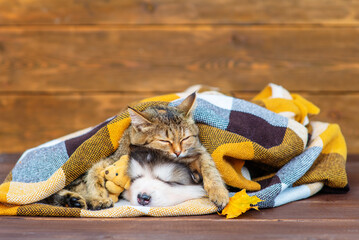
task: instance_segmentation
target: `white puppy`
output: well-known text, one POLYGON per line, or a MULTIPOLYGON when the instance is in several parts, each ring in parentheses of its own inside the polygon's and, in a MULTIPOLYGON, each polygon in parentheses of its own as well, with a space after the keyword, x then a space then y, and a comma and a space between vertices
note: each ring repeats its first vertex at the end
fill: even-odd
POLYGON ((123 193, 123 197, 129 201, 133 205, 138 205, 154 207, 162 207, 175 205, 191 199, 201 198, 207 195, 201 184, 195 182, 193 174, 186 165, 180 163, 176 163, 166 158, 158 151, 138 146, 131 146, 130 160, 128 170, 128 174, 131 179, 131 185, 129 189, 123 193))

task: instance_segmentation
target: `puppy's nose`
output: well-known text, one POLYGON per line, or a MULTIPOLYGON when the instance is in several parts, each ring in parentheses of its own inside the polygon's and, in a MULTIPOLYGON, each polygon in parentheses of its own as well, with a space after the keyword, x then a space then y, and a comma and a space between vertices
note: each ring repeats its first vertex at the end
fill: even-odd
POLYGON ((137 200, 139 204, 145 206, 149 204, 151 199, 151 196, 150 196, 145 193, 139 193, 137 196, 137 200))

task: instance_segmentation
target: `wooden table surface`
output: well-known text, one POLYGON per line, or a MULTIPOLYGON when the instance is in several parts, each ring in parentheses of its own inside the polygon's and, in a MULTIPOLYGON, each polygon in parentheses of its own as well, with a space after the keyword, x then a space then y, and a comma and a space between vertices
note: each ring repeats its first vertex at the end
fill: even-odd
MULTIPOLYGON (((305 200, 295 202, 273 209, 264 209, 260 211, 251 210, 238 218, 229 220, 216 214, 201 216, 177 217, 165 217, 161 218, 147 217, 107 219, 91 218, 60 218, 38 217, 20 217, 4 216, 0 217, 0 239, 107 239, 207 239, 333 239, 359 239, 359 174, 359 156, 353 155, 348 158, 347 168, 351 191, 346 194, 320 194, 305 200)), ((0 158, 0 180, 3 180, 14 165, 19 155, 15 154, 2 154, 0 158)))

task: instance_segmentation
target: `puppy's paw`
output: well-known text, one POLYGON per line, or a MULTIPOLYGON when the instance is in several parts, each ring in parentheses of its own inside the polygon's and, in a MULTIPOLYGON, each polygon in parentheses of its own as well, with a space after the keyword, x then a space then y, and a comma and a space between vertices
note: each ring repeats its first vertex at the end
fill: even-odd
POLYGON ((114 206, 112 199, 108 198, 103 198, 99 199, 93 199, 89 201, 88 200, 88 205, 89 209, 94 210, 99 210, 109 208, 114 206))
POLYGON ((64 196, 65 200, 64 198, 65 205, 66 207, 77 208, 87 209, 87 205, 85 199, 80 195, 76 193, 73 192, 69 192, 64 196))
POLYGON ((229 201, 229 193, 227 189, 223 186, 218 185, 215 185, 208 187, 206 190, 208 194, 209 199, 218 207, 218 211, 222 211, 228 203, 229 201))

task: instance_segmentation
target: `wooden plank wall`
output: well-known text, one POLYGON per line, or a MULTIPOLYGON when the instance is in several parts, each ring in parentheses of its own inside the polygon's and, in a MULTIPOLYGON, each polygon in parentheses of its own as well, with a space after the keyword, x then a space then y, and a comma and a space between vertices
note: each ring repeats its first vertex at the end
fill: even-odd
POLYGON ((248 99, 271 82, 279 84, 292 91, 300 93, 321 107, 322 112, 316 119, 339 123, 347 140, 349 153, 359 154, 358 106, 359 101, 359 0, 269 0, 265 1, 257 0, 120 0, 93 1, 81 0, 18 0, 0 2, 0 153, 21 152, 28 148, 86 127, 94 125, 115 114, 129 103, 148 96, 181 91, 194 84, 204 84, 218 87, 239 97, 248 99))

